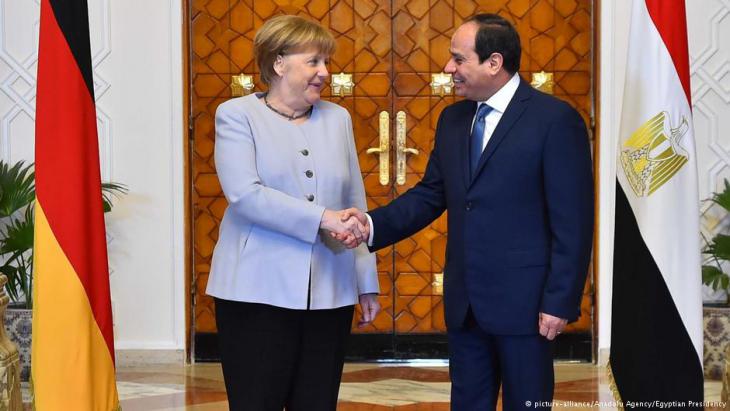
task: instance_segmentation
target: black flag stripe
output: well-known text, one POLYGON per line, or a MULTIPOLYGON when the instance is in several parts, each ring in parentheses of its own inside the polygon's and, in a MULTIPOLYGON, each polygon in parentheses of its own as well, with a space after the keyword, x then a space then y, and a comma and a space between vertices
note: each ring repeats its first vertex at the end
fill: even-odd
POLYGON ((623 402, 683 401, 685 405, 672 408, 693 409, 703 409, 703 379, 701 363, 667 286, 657 265, 642 237, 635 217, 621 185, 617 181, 616 192, 616 211, 610 364, 623 402))
POLYGON ((48 0, 52 7, 55 18, 67 42, 80 70, 93 101, 94 97, 90 43, 89 23, 87 1, 85 0, 48 0))

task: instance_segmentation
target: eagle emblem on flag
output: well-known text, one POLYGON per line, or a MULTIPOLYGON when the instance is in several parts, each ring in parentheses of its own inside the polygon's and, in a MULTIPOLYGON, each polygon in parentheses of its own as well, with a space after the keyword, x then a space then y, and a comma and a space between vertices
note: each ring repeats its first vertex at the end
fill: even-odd
POLYGON ((663 111, 647 121, 638 128, 623 145, 620 155, 620 162, 630 186, 638 197, 644 197, 649 196, 674 176, 688 160, 688 153, 679 144, 683 136, 687 133, 689 126, 686 117, 682 116, 680 123, 677 127, 672 127, 668 111, 663 111))

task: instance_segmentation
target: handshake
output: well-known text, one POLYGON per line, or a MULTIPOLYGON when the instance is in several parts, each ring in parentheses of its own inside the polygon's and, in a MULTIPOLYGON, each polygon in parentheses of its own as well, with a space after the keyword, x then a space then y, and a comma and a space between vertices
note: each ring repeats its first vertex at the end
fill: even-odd
POLYGON ((357 247, 363 242, 367 242, 370 235, 370 228, 367 217, 364 212, 356 208, 351 208, 346 210, 336 211, 327 209, 324 213, 320 224, 320 228, 328 231, 330 236, 339 241, 346 247, 351 249, 357 247))

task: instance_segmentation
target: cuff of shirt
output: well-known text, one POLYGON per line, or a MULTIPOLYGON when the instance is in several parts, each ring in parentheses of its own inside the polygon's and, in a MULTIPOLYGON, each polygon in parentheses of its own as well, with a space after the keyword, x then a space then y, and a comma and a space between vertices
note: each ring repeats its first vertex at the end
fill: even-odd
POLYGON ((373 224, 372 219, 369 215, 370 214, 365 213, 365 215, 368 221, 369 228, 369 236, 367 240, 367 243, 368 247, 372 247, 373 243, 374 235, 374 228, 373 224))

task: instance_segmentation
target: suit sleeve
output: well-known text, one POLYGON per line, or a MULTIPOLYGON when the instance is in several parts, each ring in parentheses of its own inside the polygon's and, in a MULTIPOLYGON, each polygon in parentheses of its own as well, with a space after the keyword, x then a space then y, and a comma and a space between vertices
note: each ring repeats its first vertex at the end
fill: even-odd
POLYGON ((313 244, 316 240, 324 207, 291 196, 283 192, 268 187, 263 184, 257 172, 255 143, 250 125, 245 117, 240 113, 235 111, 235 106, 223 104, 217 109, 215 122, 216 126, 215 161, 218 177, 231 211, 248 221, 274 231, 280 232, 305 242, 313 244))
POLYGON ((436 131, 435 144, 429 158, 424 177, 412 188, 387 205, 368 212, 372 219, 375 230, 371 252, 395 243, 418 232, 439 217, 446 209, 446 202, 444 184, 439 148, 439 138, 444 120, 444 112, 439 119, 436 131))
MULTIPOLYGON (((346 131, 345 136, 347 140, 349 171, 350 176, 348 197, 347 201, 349 207, 355 207, 361 210, 367 210, 366 195, 354 140, 352 122, 349 113, 345 111, 346 119, 346 131)), ((376 266, 376 256, 370 253, 365 244, 361 244, 354 249, 355 257, 355 266, 357 281, 358 295, 373 293, 379 294, 379 285, 376 266)))
POLYGON ((594 210, 594 194, 592 168, 589 140, 583 120, 574 109, 567 107, 563 114, 553 123, 549 130, 543 153, 543 165, 544 187, 551 232, 551 250, 550 267, 541 302, 541 311, 574 322, 580 314, 580 303, 589 264, 593 238, 594 210))

